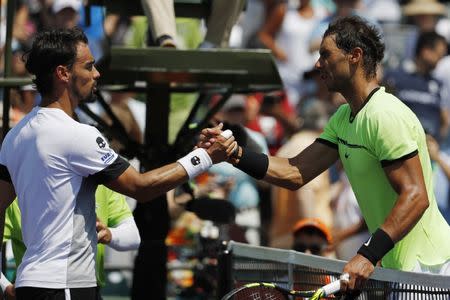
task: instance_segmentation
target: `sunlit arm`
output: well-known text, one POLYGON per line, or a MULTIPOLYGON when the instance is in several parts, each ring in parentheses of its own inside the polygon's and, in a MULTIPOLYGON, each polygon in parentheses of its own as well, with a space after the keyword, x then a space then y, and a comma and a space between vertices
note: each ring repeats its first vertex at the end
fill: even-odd
POLYGON ((401 161, 384 168, 386 174, 392 186, 399 196, 393 208, 385 220, 381 227, 391 238, 395 243, 403 238, 415 225, 419 220, 429 205, 429 201, 425 184, 419 156, 417 155, 409 159, 401 161))
POLYGON ((116 179, 109 183, 104 184, 109 188, 119 193, 126 195, 135 199, 139 202, 147 202, 162 195, 166 192, 178 186, 188 180, 188 176, 184 168, 179 163, 175 162, 142 174, 138 172, 131 166, 116 179))
POLYGON ((11 183, 6 181, 0 180, 0 237, 3 244, 3 239, 5 220, 5 216, 6 210, 16 197, 16 195, 14 187, 11 183))
POLYGON ((269 165, 267 173, 264 180, 275 185, 292 190, 298 189, 309 182, 330 167, 338 158, 338 151, 330 146, 318 142, 314 142, 296 156, 292 158, 269 157, 269 165))

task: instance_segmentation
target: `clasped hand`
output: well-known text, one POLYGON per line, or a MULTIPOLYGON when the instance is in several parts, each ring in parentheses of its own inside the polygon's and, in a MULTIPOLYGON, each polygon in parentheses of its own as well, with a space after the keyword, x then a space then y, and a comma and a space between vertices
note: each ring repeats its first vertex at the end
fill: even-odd
POLYGON ((213 163, 216 163, 228 160, 238 147, 238 145, 233 135, 227 139, 227 138, 221 135, 223 126, 222 122, 216 126, 212 128, 206 128, 201 131, 197 145, 198 148, 203 148, 207 151, 210 156, 213 163))

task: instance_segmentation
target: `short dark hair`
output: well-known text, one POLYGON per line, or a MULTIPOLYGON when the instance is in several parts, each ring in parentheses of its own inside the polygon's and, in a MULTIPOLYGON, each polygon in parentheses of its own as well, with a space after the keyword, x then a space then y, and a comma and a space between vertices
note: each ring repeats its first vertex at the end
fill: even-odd
POLYGON ((384 54, 385 46, 382 40, 381 34, 377 28, 358 16, 351 16, 339 18, 330 24, 328 28, 324 34, 324 38, 331 35, 335 35, 336 46, 340 49, 348 53, 354 48, 359 47, 363 50, 363 67, 368 78, 375 78, 378 64, 382 61, 384 54))
POLYGON ((46 30, 38 33, 33 42, 31 49, 25 53, 23 58, 25 62, 26 69, 36 77, 32 80, 41 95, 45 95, 52 91, 53 85, 52 75, 57 66, 62 65, 67 66, 71 68, 76 59, 77 53, 77 45, 80 43, 88 44, 88 40, 84 32, 79 28, 75 27, 70 29, 56 29, 46 30))
POLYGON ((446 44, 446 40, 445 38, 434 31, 430 31, 428 32, 424 32, 420 34, 416 43, 415 54, 417 56, 419 56, 420 52, 425 48, 434 49, 439 41, 443 43, 446 44))

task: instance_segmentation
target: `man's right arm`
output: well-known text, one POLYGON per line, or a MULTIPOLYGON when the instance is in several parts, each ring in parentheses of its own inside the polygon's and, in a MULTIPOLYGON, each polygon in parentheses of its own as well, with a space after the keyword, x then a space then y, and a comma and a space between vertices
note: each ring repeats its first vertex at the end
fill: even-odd
POLYGON ((338 152, 335 148, 317 141, 316 141, 293 158, 269 157, 269 166, 264 180, 272 184, 293 190, 298 189, 312 180, 331 166, 338 158, 338 152))
POLYGON ((186 171, 180 163, 175 162, 142 174, 136 171, 133 167, 129 167, 118 177, 110 182, 105 184, 107 187, 119 193, 126 195, 135 199, 139 202, 146 202, 151 200, 180 185, 189 179, 188 175, 186 171))
MULTIPOLYGON (((104 183, 107 187, 115 191, 133 198, 140 202, 147 202, 159 196, 204 172, 208 170, 211 165, 217 163, 227 160, 238 146, 230 130, 228 137, 221 137, 207 149, 196 149, 174 163, 169 164, 142 174, 138 172, 130 166, 116 178, 108 182, 104 183)), ((222 124, 216 127, 217 130, 221 130, 222 124)))
POLYGON ((330 167, 338 158, 338 153, 337 148, 328 143, 324 143, 319 139, 302 151, 296 156, 292 158, 284 158, 272 156, 266 156, 265 154, 249 152, 244 148, 240 147, 236 159, 229 161, 236 167, 257 179, 261 179, 275 185, 292 190, 297 190, 309 182, 330 167))

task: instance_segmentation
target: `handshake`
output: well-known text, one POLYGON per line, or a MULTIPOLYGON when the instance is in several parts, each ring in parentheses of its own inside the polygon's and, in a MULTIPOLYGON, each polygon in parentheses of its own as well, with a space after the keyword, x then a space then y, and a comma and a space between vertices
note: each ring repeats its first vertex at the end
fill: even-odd
POLYGON ((213 164, 218 163, 223 161, 227 161, 234 164, 237 162, 239 156, 240 148, 238 144, 233 135, 233 132, 229 129, 222 131, 223 125, 221 122, 220 124, 212 128, 207 128, 203 129, 199 137, 199 140, 195 148, 201 148, 206 150, 209 155, 211 159, 213 164))
POLYGON ((191 179, 206 171, 214 164, 226 161, 232 163, 236 163, 240 147, 239 147, 231 130, 222 131, 223 125, 221 122, 220 124, 212 128, 203 129, 199 137, 199 141, 194 150, 178 160, 178 163, 180 163, 186 171, 189 178, 191 179))

